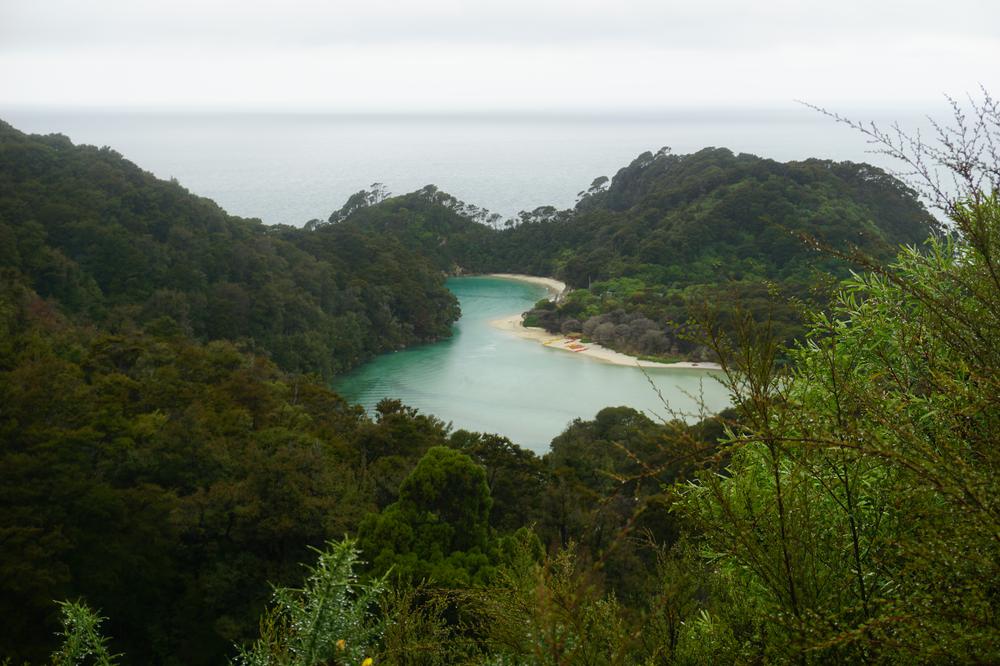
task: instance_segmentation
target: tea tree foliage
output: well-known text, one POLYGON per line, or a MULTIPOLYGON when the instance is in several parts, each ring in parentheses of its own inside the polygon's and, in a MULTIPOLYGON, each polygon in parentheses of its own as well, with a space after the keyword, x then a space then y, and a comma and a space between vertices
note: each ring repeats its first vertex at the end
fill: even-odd
MULTIPOLYGON (((899 663, 989 663, 999 659, 995 581, 1000 573, 998 488, 1000 415, 1000 284, 994 261, 1000 242, 1000 203, 996 187, 995 142, 1000 125, 996 105, 987 97, 970 122, 960 115, 954 133, 943 130, 942 149, 905 155, 951 221, 954 234, 902 251, 893 267, 884 270, 872 265, 844 283, 829 312, 813 315, 806 341, 790 353, 789 370, 776 369, 766 343, 741 345, 717 336, 717 352, 731 370, 730 381, 743 421, 724 441, 732 460, 723 473, 705 472, 685 492, 684 509, 702 535, 704 547, 725 574, 754 592, 767 634, 741 637, 755 643, 761 656, 777 660, 805 659, 899 663), (927 162, 956 170, 949 201, 927 162)), ((711 622, 712 632, 741 640, 731 612, 722 612, 711 622)), ((903 149, 921 146, 903 141, 903 149)))
MULTIPOLYGON (((722 351, 722 357, 749 370, 749 381, 734 373, 733 390, 745 420, 723 441, 732 458, 724 473, 704 472, 686 491, 683 506, 701 534, 706 551, 740 585, 756 591, 770 634, 759 649, 775 660, 807 655, 855 661, 996 661, 996 595, 988 582, 998 578, 998 470, 1000 318, 997 284, 985 256, 961 240, 936 239, 922 250, 906 249, 895 266, 881 274, 860 275, 846 282, 830 313, 814 316, 806 343, 790 353, 792 370, 781 374, 739 351, 722 351)), ((1000 225, 1000 206, 994 196, 956 209, 1000 225)))

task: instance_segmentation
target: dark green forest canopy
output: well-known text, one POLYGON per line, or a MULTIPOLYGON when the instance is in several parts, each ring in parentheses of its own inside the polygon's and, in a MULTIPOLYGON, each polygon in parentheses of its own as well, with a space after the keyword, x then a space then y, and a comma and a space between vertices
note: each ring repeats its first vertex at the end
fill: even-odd
MULTIPOLYGON (((690 155, 677 156, 665 151, 643 154, 616 174, 606 189, 599 187, 584 194, 572 215, 552 217, 550 232, 562 247, 573 248, 577 262, 560 261, 556 256, 546 258, 568 283, 582 288, 590 281, 622 276, 647 277, 662 284, 681 285, 739 278, 743 272, 779 280, 808 270, 825 260, 807 249, 793 237, 796 232, 807 233, 840 250, 852 245, 885 261, 894 257, 899 245, 921 243, 936 225, 910 189, 880 169, 866 164, 820 160, 782 163, 720 148, 708 148, 690 155)), ((509 233, 512 238, 538 236, 538 226, 520 225, 509 233)), ((514 244, 528 245, 526 238, 514 244)))
POLYGON ((450 325, 458 316, 457 304, 432 263, 391 237, 345 226, 309 231, 283 226, 267 227, 258 221, 229 216, 212 201, 193 195, 175 182, 157 179, 110 149, 74 145, 62 135, 30 136, 0 123, 0 266, 15 269, 39 295, 56 300, 69 312, 116 330, 126 326, 169 325, 200 340, 241 340, 267 354, 285 369, 329 375, 348 369, 378 353, 450 335, 450 325))
POLYGON ((256 630, 258 615, 269 597, 271 583, 297 584, 311 547, 354 530, 366 514, 394 501, 400 481, 430 446, 447 444, 448 429, 435 418, 387 404, 373 421, 314 379, 287 374, 263 357, 248 355, 226 340, 201 344, 171 330, 112 332, 76 324, 5 271, 0 282, 0 561, 0 655, 41 661, 52 648, 55 626, 53 600, 84 598, 113 617, 107 629, 116 637, 114 648, 128 652, 132 663, 213 664, 256 630))

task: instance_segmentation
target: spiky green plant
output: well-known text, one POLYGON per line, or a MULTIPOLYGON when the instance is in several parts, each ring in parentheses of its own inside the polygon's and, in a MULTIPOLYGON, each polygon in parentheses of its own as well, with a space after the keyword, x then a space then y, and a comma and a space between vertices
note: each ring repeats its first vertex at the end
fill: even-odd
POLYGON ((55 666, 74 666, 82 664, 93 664, 97 666, 113 666, 116 662, 117 655, 110 653, 107 646, 108 639, 101 634, 100 625, 105 619, 91 609, 82 601, 73 602, 63 601, 59 603, 62 628, 59 634, 62 638, 61 649, 52 655, 52 661, 55 666))
POLYGON ((360 664, 373 655, 383 630, 383 621, 378 612, 378 601, 385 589, 384 577, 362 585, 354 571, 359 554, 354 540, 346 539, 340 542, 330 542, 325 550, 316 550, 318 557, 316 565, 310 568, 302 589, 275 588, 273 606, 261 621, 261 636, 248 648, 242 648, 236 663, 245 666, 312 666, 318 664, 360 664))

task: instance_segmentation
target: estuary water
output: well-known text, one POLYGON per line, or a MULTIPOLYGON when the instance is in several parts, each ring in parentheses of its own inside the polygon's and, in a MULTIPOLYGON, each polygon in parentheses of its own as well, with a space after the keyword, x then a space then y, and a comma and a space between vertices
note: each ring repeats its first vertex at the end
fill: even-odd
POLYGON ((518 444, 539 453, 547 452, 550 442, 575 418, 590 419, 604 407, 625 405, 644 411, 654 418, 670 418, 653 385, 659 390, 672 411, 689 414, 689 420, 695 420, 699 399, 712 413, 728 406, 728 393, 709 371, 684 369, 645 369, 620 366, 550 348, 491 326, 491 321, 526 310, 547 294, 544 287, 500 278, 470 277, 449 279, 448 286, 459 299, 463 313, 450 340, 383 355, 334 382, 335 390, 371 411, 381 398, 395 398, 428 414, 432 414, 457 428, 505 435, 518 444))

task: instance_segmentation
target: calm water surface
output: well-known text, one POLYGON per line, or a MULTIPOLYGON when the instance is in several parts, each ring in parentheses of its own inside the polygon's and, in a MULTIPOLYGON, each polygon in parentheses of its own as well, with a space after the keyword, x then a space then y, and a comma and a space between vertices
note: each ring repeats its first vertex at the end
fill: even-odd
POLYGON ((489 321, 527 310, 547 293, 543 287, 499 278, 473 277, 449 279, 448 286, 460 300, 463 314, 451 339, 430 345, 384 355, 336 381, 333 388, 370 411, 383 397, 397 398, 458 428, 504 434, 520 445, 544 454, 553 438, 575 418, 589 419, 606 406, 626 405, 663 417, 666 411, 650 384, 651 379, 676 411, 695 412, 694 396, 703 395, 707 406, 715 412, 728 405, 727 391, 708 373, 696 370, 647 370, 649 378, 636 368, 618 366, 552 349, 490 326, 489 321))
MULTIPOLYGON (((0 118, 26 132, 67 134, 74 142, 108 145, 161 178, 173 177, 196 194, 212 198, 232 214, 299 226, 313 218, 325 219, 351 195, 377 181, 398 195, 432 183, 463 200, 507 216, 543 205, 570 207, 596 176, 611 176, 642 152, 670 145, 679 154, 715 145, 781 160, 815 157, 879 162, 878 156, 869 154, 863 136, 791 102, 788 109, 777 111, 725 109, 695 113, 678 111, 647 115, 573 116, 344 117, 335 115, 171 114, 21 110, 0 108, 0 118)), ((884 120, 899 120, 911 128, 905 117, 894 116, 884 120)), ((859 111, 855 116, 867 120, 872 114, 859 111)))

